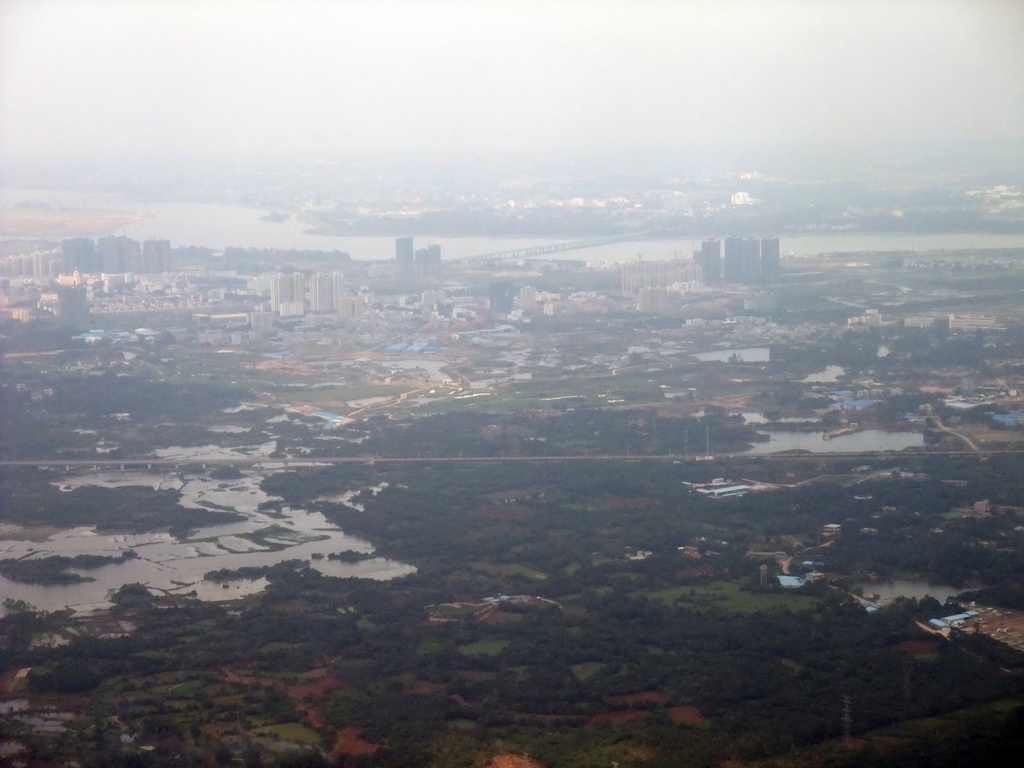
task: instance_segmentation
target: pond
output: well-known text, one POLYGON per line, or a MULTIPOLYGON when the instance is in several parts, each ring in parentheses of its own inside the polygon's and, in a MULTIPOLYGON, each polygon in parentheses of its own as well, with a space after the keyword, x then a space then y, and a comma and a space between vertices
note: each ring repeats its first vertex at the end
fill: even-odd
POLYGON ((809 375, 800 380, 803 383, 834 383, 845 374, 845 370, 841 366, 835 365, 829 365, 823 370, 809 375))
POLYGON ((866 597, 877 596, 882 599, 909 598, 920 599, 930 596, 943 603, 950 597, 954 597, 966 590, 945 585, 935 585, 919 580, 893 580, 891 581, 868 581, 855 584, 852 589, 862 589, 862 594, 866 597))
POLYGON ((823 439, 824 431, 804 431, 764 430, 759 433, 769 435, 769 441, 755 444, 748 454, 764 454, 795 450, 809 451, 813 453, 899 451, 909 448, 920 448, 924 446, 924 434, 913 432, 894 432, 883 430, 867 430, 834 437, 829 440, 823 439))
MULTIPOLYGON (((413 573, 415 566, 372 556, 355 562, 327 561, 326 556, 348 552, 371 555, 374 547, 363 539, 347 535, 318 512, 284 506, 279 509, 259 509, 262 503, 281 500, 265 493, 259 485, 265 473, 246 469, 240 478, 231 481, 215 480, 202 473, 102 472, 62 478, 56 485, 66 492, 86 484, 113 487, 139 485, 180 491, 180 505, 195 508, 228 508, 244 516, 237 521, 200 528, 179 539, 166 532, 126 533, 101 533, 88 526, 57 531, 41 542, 10 538, 0 541, 0 558, 67 556, 90 554, 118 557, 130 550, 138 557, 78 573, 95 581, 56 585, 24 584, 0 576, 0 594, 51 612, 69 607, 81 610, 105 607, 111 594, 125 584, 140 582, 152 590, 169 594, 187 594, 195 590, 200 599, 225 600, 257 592, 265 586, 265 580, 231 582, 228 587, 204 581, 205 574, 213 570, 268 566, 287 560, 305 560, 325 575, 386 580, 413 573), (264 530, 256 542, 251 535, 264 530)), ((350 491, 353 497, 362 489, 350 491)))

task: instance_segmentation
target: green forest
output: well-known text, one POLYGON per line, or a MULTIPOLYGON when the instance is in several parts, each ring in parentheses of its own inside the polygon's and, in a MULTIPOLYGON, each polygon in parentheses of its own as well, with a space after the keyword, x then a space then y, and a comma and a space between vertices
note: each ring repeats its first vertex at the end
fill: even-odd
MULTIPOLYGON (((153 597, 140 584, 120 590, 112 616, 132 622, 136 631, 112 639, 68 635, 68 644, 50 649, 31 643, 39 634, 67 632, 69 618, 14 605, 3 620, 2 669, 30 668, 29 691, 80 712, 69 735, 57 741, 22 733, 41 766, 71 755, 87 766, 207 764, 479 767, 497 753, 525 754, 547 766, 837 765, 898 765, 927 753, 931 765, 952 765, 966 755, 996 755, 1019 743, 1024 655, 979 633, 956 632, 947 638, 929 634, 917 623, 955 610, 932 600, 900 600, 869 614, 841 587, 867 570, 1021 594, 1019 547, 978 545, 1020 537, 1015 474, 997 458, 952 464, 941 458, 919 460, 851 487, 837 478, 720 501, 699 496, 687 483, 704 480, 700 464, 650 460, 506 463, 362 464, 268 473, 262 487, 285 503, 319 510, 346 531, 372 540, 379 554, 417 565, 418 573, 389 582, 327 578, 303 561, 216 577, 267 576, 271 585, 259 595, 226 604, 153 597), (814 553, 830 580, 791 591, 759 580, 761 563, 778 574, 778 562, 749 554, 781 548, 814 553), (355 499, 363 509, 317 499, 321 495, 374 485, 355 499), (948 514, 973 502, 982 489, 994 508, 985 516, 948 514), (842 522, 843 533, 822 548, 821 525, 842 522), (498 599, 489 610, 438 611, 445 604, 487 605, 485 598, 498 599), (545 597, 549 602, 501 600, 501 595, 545 597)), ((115 510, 141 502, 139 488, 110 490, 107 504, 83 494, 83 502, 115 510)), ((9 470, 8 485, 25 494, 49 481, 47 473, 9 470)), ((748 460, 725 468, 737 477, 785 470, 748 460)), ((145 491, 147 505, 164 502, 161 492, 145 491)), ((841 479, 851 468, 841 463, 829 468, 841 479)))

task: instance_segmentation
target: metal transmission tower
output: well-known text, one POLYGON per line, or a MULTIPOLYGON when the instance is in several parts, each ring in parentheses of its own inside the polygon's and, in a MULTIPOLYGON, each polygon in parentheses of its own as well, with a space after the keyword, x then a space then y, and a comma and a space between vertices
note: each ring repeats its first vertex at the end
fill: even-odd
POLYGON ((850 699, 849 695, 844 694, 843 699, 843 713, 842 717, 843 727, 843 742, 848 744, 851 740, 851 722, 852 722, 850 706, 850 699))

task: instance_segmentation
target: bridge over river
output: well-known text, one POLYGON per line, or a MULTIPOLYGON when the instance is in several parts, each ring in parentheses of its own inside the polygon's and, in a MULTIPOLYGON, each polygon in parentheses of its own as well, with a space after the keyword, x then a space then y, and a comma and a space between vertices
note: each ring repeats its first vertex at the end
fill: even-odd
POLYGON ((459 259, 454 259, 445 263, 461 263, 523 258, 561 252, 584 249, 637 239, 644 236, 647 232, 632 232, 625 234, 594 239, 570 241, 537 246, 530 246, 470 256, 459 259))

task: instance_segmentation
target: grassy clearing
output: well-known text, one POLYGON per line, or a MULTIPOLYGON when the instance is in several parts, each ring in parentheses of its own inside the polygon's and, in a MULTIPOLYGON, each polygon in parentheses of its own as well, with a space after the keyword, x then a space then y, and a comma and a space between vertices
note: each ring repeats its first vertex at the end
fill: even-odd
POLYGON ((497 639, 484 639, 473 643, 459 647, 459 652, 466 656, 499 656, 510 645, 509 641, 497 639))
POLYGON ((435 653, 443 649, 444 645, 442 641, 438 638, 428 637, 420 643, 416 650, 416 655, 421 657, 435 653))
POLYGON ((977 513, 969 508, 955 508, 941 514, 940 516, 945 519, 958 519, 963 518, 978 517, 980 518, 988 516, 987 513, 977 513))
POLYGON ((585 662, 571 665, 571 669, 575 677, 582 682, 592 677, 603 669, 606 665, 602 663, 594 662, 585 662))
POLYGON ((526 566, 517 564, 517 565, 506 566, 505 570, 510 573, 526 576, 528 578, 539 581, 549 578, 547 574, 539 570, 530 568, 526 566))
POLYGON ((814 598, 806 595, 781 592, 771 592, 763 593, 742 591, 737 583, 729 582, 715 582, 705 586, 683 586, 654 591, 638 591, 631 594, 670 605, 677 605, 699 610, 717 607, 730 611, 745 613, 781 608, 795 611, 810 608, 818 601, 814 598))
POLYGON ((178 696, 194 694, 198 690, 204 686, 201 681, 196 680, 194 681, 188 681, 161 687, 157 690, 165 695, 174 696, 178 696))
POLYGON ((256 732, 257 736, 265 737, 270 736, 285 741, 303 744, 316 744, 320 742, 321 738, 319 734, 311 729, 299 723, 285 723, 261 728, 256 732))

